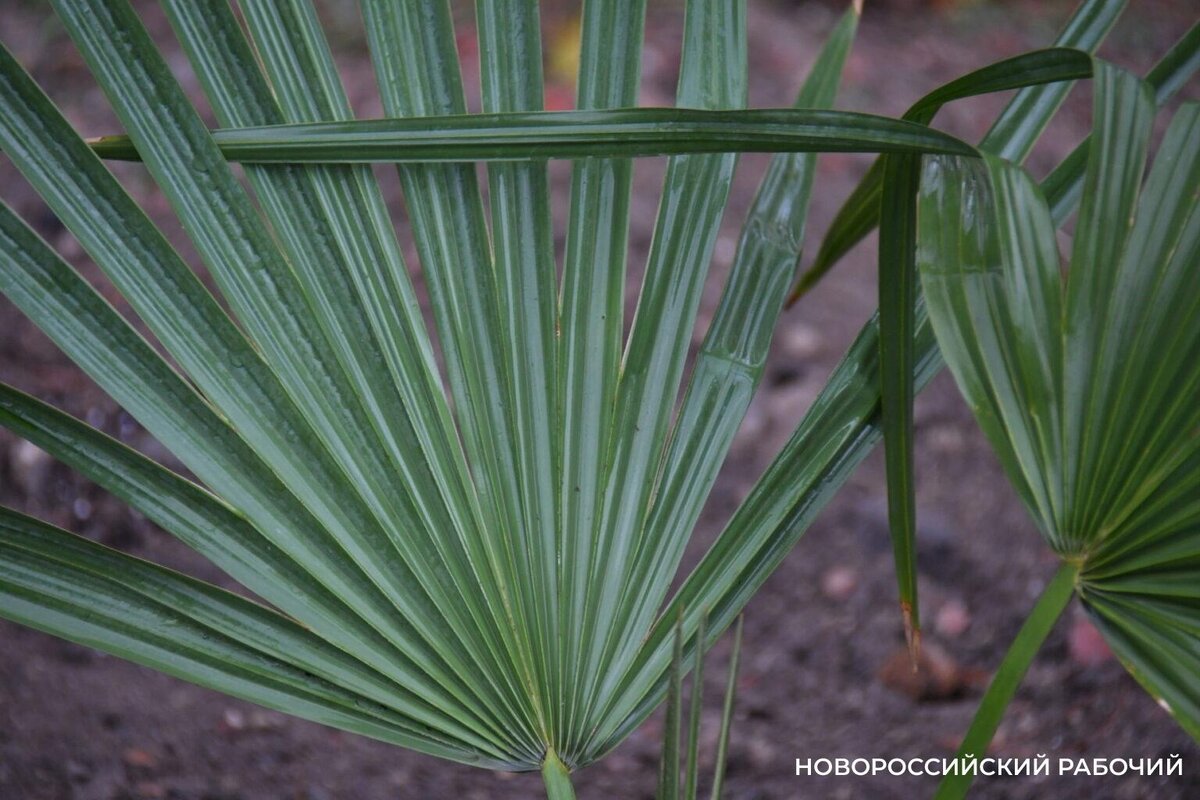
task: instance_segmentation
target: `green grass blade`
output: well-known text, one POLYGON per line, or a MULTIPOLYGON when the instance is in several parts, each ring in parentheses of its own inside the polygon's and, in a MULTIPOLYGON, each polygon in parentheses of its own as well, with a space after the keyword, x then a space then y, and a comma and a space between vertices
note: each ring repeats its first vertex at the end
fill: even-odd
MULTIPOLYGON (((816 156, 803 154, 774 158, 743 226, 729 278, 699 352, 672 434, 636 561, 642 568, 630 581, 622 603, 632 609, 630 630, 647 631, 661 606, 695 524, 763 374, 766 355, 803 242, 808 206, 815 174, 816 156)), ((796 101, 797 108, 820 108, 832 105, 846 57, 853 42, 859 16, 852 6, 834 27, 796 101)), ((614 675, 626 670, 640 642, 630 641, 614 661, 614 675)))
MULTIPOLYGON (((607 453, 608 466, 594 546, 585 632, 583 702, 589 712, 604 702, 617 673, 611 666, 621 642, 643 637, 645 630, 631 630, 628 611, 620 602, 634 577, 638 546, 644 535, 645 516, 654 488, 704 285, 736 162, 734 155, 675 157, 669 161, 643 281, 618 380, 615 412, 607 453)), ((747 90, 745 0, 688 0, 677 102, 683 108, 737 108, 745 105, 747 90)))
MULTIPOLYGON (((561 413, 560 552, 562 557, 559 662, 565 666, 581 652, 591 569, 592 540, 600 508, 607 443, 610 437, 624 330, 624 297, 633 161, 626 159, 586 158, 573 163, 560 303, 561 333, 559 349, 561 413)), ((631 107, 637 105, 646 0, 630 0, 620 3, 586 3, 582 10, 579 73, 576 106, 584 110, 631 107)), ((557 726, 564 731, 583 725, 574 681, 563 681, 554 704, 562 717, 557 726)))
POLYGON ((734 706, 737 690, 737 682, 741 651, 744 618, 739 616, 735 628, 734 641, 731 654, 717 746, 711 795, 711 800, 721 800, 728 757, 728 750, 733 717, 734 706))
MULTIPOLYGON (((1009 102, 980 146, 995 152, 1002 152, 1011 160, 1022 161, 1069 91, 1069 85, 1056 83, 1024 88, 1009 102)), ((844 204, 831 225, 813 263, 803 276, 793 297, 797 297, 812 287, 846 252, 875 228, 879 221, 880 178, 877 167, 872 169, 844 204)), ((1084 0, 1056 39, 1055 46, 1095 52, 1125 8, 1127 0, 1084 0)))
MULTIPOLYGON (((480 757, 466 746, 433 735, 378 703, 340 687, 356 683, 354 669, 338 651, 286 618, 225 591, 109 549, 7 509, 0 509, 0 616, 121 656, 213 689, 298 716, 457 761, 477 763, 480 757)), ((489 763, 500 767, 505 761, 492 758, 489 763)))
POLYGON ((881 421, 884 438, 888 507, 888 514, 905 636, 915 670, 920 642, 915 533, 916 525, 913 450, 913 431, 915 306, 917 301, 916 253, 917 197, 920 180, 920 159, 914 156, 885 156, 883 162, 883 177, 878 272, 881 386, 881 421))
MULTIPOLYGON (((1072 597, 1078 567, 1063 565, 1044 590, 1006 653, 979 706, 957 754, 959 760, 969 756, 980 759, 986 756, 988 746, 1007 707, 1034 658, 1072 597)), ((935 795, 936 800, 948 800, 965 797, 975 774, 959 774, 945 775, 935 795)))

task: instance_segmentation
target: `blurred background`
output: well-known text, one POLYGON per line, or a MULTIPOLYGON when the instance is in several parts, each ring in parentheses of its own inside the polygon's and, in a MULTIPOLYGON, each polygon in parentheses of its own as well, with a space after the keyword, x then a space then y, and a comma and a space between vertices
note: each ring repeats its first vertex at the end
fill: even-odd
MULTIPOLYGON (((986 682, 1056 564, 1005 479, 948 376, 942 375, 916 402, 921 590, 926 642, 921 672, 908 671, 896 601, 879 452, 860 468, 749 607, 728 776, 729 798, 912 798, 929 796, 936 782, 928 777, 795 777, 795 757, 948 757, 954 753, 986 682)), ((397 798, 515 798, 539 795, 541 780, 529 775, 498 775, 449 764, 270 712, 6 622, 0 622, 0 797, 4 800, 311 800, 397 798)), ((996 756, 1184 757, 1182 776, 991 778, 977 782, 974 798, 1200 798, 1200 750, 1128 677, 1077 607, 1064 617, 1026 678, 992 746, 996 756)), ((1025 50, 1047 46, 1075 5, 1069 0, 869 0, 837 107, 897 115, 921 94, 955 76, 1025 50)), ((803 414, 875 303, 873 236, 781 320, 767 372, 692 545, 690 562, 714 536, 803 414)), ((0 430, 0 501, 109 545, 230 587, 216 568, 33 447, 0 430)), ((0 378, 55 404, 173 467, 180 466, 9 304, 0 298, 0 378)), ((0 37, 85 136, 119 129, 84 64, 43 1, 0 0, 0 37)), ((845 7, 834 2, 750 0, 750 103, 755 106, 789 106, 826 34, 845 7)), ((1100 54, 1142 74, 1197 18, 1194 0, 1134 0, 1100 54)), ((580 772, 577 783, 582 798, 650 798, 654 788, 662 721, 656 716, 604 761, 580 772)), ((356 111, 363 116, 381 115, 356 3, 326 0, 319 5, 356 111)), ((642 105, 672 105, 682 29, 680 1, 650 0, 643 64, 642 105)), ((548 108, 571 108, 578 55, 578 2, 543 2, 548 108)), ((769 157, 751 154, 741 158, 694 341, 701 339, 735 249, 739 227, 769 157)), ((0 195, 114 301, 119 301, 72 238, 0 155, 0 195)), ((821 158, 809 226, 809 252, 870 161, 865 156, 833 155, 821 158)), ((630 246, 630 309, 649 244, 664 169, 661 158, 638 162, 630 246)), ((1089 90, 1078 86, 1028 163, 1042 176, 1085 135, 1090 117, 1089 90)), ((138 165, 118 164, 113 169, 184 254, 193 255, 164 200, 138 165)), ((935 124, 972 142, 981 138, 1007 97, 956 103, 935 124)), ((155 3, 138 0, 136 4, 172 66, 211 122, 198 85, 155 3)), ((722 643, 709 659, 704 752, 711 759, 728 646, 722 643)), ((470 2, 454 2, 468 94, 477 99, 479 70, 470 2)), ((418 268, 393 172, 378 170, 414 271, 418 268)), ((559 246, 566 212, 569 163, 551 165, 559 246)), ((1195 79, 1182 96, 1200 97, 1195 79)))

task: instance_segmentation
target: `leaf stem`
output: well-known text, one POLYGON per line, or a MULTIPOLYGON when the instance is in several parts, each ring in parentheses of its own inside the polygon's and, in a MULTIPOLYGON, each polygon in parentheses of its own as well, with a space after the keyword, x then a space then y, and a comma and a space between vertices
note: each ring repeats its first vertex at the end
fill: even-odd
POLYGON ((546 789, 548 800, 576 800, 576 795, 570 777, 568 768, 558 757, 553 749, 548 749, 543 760, 542 773, 546 789))
MULTIPOLYGON (((1039 650, 1073 595, 1076 579, 1079 573, 1078 565, 1064 563, 1044 590, 1010 647, 986 692, 956 756, 960 760, 967 755, 978 757, 983 756, 1019 684, 1039 650)), ((951 800, 964 797, 973 780, 974 775, 946 774, 938 788, 934 800, 951 800)))

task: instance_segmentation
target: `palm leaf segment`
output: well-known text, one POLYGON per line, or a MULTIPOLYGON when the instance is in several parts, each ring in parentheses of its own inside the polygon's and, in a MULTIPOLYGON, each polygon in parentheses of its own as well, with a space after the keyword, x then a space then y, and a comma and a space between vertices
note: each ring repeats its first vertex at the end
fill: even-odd
POLYGON ((1200 104, 1185 103, 1173 119, 1143 187, 1154 109, 1152 88, 1117 67, 1096 64, 1094 125, 1069 269, 1062 280, 1051 205, 1023 171, 994 157, 972 162, 932 157, 926 167, 921 198, 920 267, 930 317, 947 363, 1013 483, 1053 549, 1075 574, 1075 591, 1129 670, 1193 736, 1200 738, 1200 378, 1200 208, 1200 104))

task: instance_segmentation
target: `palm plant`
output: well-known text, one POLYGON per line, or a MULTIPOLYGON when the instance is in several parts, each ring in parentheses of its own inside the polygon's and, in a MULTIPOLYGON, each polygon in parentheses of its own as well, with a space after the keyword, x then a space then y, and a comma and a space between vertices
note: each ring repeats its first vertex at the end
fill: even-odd
MULTIPOLYGON (((910 287, 917 157, 930 152, 978 161, 981 151, 926 126, 938 104, 970 94, 1058 82, 1021 91, 985 145, 1022 158, 1074 79, 1093 73, 1085 53, 1060 48, 1020 58, 951 83, 910 120, 829 112, 859 13, 850 8, 830 37, 792 110, 744 111, 746 60, 744 2, 688 1, 677 109, 635 109, 644 1, 584 4, 578 112, 544 114, 537 2, 479 0, 483 114, 467 116, 447 3, 362 0, 363 14, 387 120, 354 121, 314 10, 304 1, 241 4, 246 29, 225 0, 162 0, 223 131, 206 129, 126 0, 54 0, 54 6, 120 118, 128 136, 84 142, 7 51, 0 51, 0 147, 83 245, 149 331, 136 330, 9 208, 0 208, 0 289, 199 479, 185 478, 12 387, 0 386, 0 423, 74 467, 201 553, 266 602, 251 601, 87 541, 10 510, 0 510, 0 615, 270 707, 445 758, 497 769, 542 770, 550 796, 571 797, 569 772, 609 752, 663 700, 691 657, 697 663, 888 425, 901 598, 915 637, 917 612, 906 479, 906 400, 941 364, 910 287), (816 151, 888 152, 880 180, 884 229, 882 322, 867 325, 794 435, 691 574, 669 594, 684 548, 756 387, 801 247, 816 151), (738 150, 778 151, 744 227, 732 271, 685 388, 687 349, 738 150), (622 338, 632 156, 671 155, 636 314, 622 338), (216 284, 218 301, 107 171, 99 157, 141 159, 171 205, 216 284), (396 162, 434 312, 429 331, 369 162, 396 162), (575 158, 562 280, 556 275, 545 158, 575 158), (487 209, 472 161, 489 161, 487 209), (236 180, 230 161, 241 161, 254 198, 236 180), (880 352, 880 324, 900 352, 880 352)), ((1087 0, 1060 37, 1060 46, 1094 50, 1124 4, 1087 0)), ((1164 67, 1164 86, 1195 69, 1195 35, 1164 67)), ((1069 190, 1079 165, 1069 161, 1060 182, 1069 190)))
MULTIPOLYGON (((963 745, 964 752, 982 753, 1024 670, 1071 596, 1076 593, 1129 670, 1194 737, 1200 738, 1200 348, 1200 327, 1193 322, 1200 307, 1200 197, 1200 103, 1187 103, 1175 114, 1143 190, 1142 183, 1154 115, 1152 88, 1118 67, 1096 65, 1094 119, 1083 196, 1065 281, 1061 276, 1052 202, 1022 171, 993 156, 971 164, 935 158, 928 162, 921 192, 920 269, 931 321, 947 363, 1013 484, 1063 565, 1046 590, 999 672, 963 745)), ((959 775, 944 781, 942 796, 957 796, 970 779, 959 775)))

